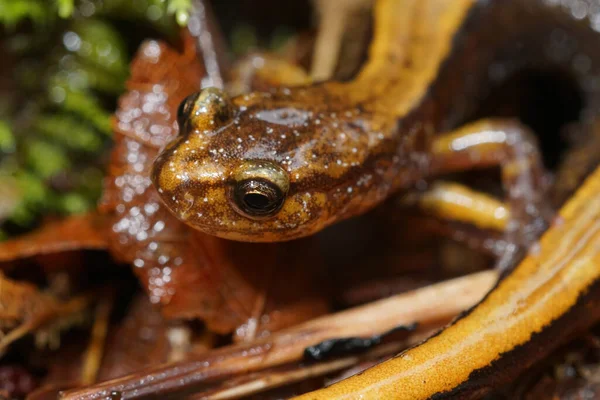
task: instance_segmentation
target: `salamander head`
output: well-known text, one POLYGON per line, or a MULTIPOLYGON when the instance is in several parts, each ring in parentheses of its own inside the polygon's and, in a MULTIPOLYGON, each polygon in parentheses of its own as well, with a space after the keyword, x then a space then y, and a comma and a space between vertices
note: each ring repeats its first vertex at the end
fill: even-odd
POLYGON ((288 240, 312 234, 331 223, 331 191, 335 178, 348 170, 348 163, 335 162, 336 155, 330 151, 336 144, 326 138, 328 133, 322 130, 312 111, 294 104, 291 99, 276 100, 269 94, 255 94, 229 99, 221 90, 209 88, 185 98, 178 111, 179 136, 163 150, 154 163, 151 179, 167 207, 180 219, 190 226, 207 233, 229 239, 245 241, 277 241, 288 240))

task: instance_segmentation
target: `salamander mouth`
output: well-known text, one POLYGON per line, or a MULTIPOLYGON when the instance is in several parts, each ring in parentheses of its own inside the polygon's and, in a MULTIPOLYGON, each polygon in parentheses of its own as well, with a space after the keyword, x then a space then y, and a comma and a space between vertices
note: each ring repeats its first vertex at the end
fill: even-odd
POLYGON ((231 223, 214 223, 218 219, 194 220, 177 216, 181 221, 192 228, 206 234, 228 240, 243 242, 254 242, 258 243, 273 242, 285 242, 313 235, 325 227, 323 219, 317 218, 305 221, 292 228, 284 225, 281 221, 269 221, 272 223, 266 223, 266 221, 245 221, 245 225, 239 219, 231 223))
POLYGON ((314 234, 312 231, 304 233, 296 232, 284 229, 276 230, 259 230, 251 232, 233 229, 223 229, 222 227, 216 228, 207 226, 202 228, 195 226, 193 227, 207 234, 228 240, 243 242, 268 243, 273 242, 283 242, 297 239, 314 234))

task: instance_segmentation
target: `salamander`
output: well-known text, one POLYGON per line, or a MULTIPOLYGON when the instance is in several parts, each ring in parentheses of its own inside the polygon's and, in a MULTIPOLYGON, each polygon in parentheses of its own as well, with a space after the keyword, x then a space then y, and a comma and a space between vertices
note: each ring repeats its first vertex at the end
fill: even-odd
POLYGON ((167 207, 186 224, 212 235, 243 241, 282 241, 310 235, 338 221, 367 211, 397 191, 429 177, 472 168, 500 165, 511 213, 513 237, 529 243, 540 231, 532 228, 544 218, 543 169, 537 148, 529 130, 516 121, 491 119, 462 124, 464 119, 489 90, 512 73, 530 67, 558 66, 568 68, 592 98, 595 91, 590 79, 595 33, 584 21, 575 19, 560 6, 550 6, 542 1, 419 1, 381 0, 376 7, 374 40, 368 61, 355 79, 347 82, 324 82, 306 86, 282 87, 266 92, 255 92, 229 99, 220 89, 208 88, 187 98, 179 108, 180 136, 162 151, 154 164, 152 179, 167 207), (576 46, 567 44, 574 40, 578 38, 576 46))
MULTIPOLYGON (((473 168, 500 166, 509 219, 495 207, 487 207, 492 215, 456 217, 496 227, 504 225, 511 244, 528 245, 535 241, 549 215, 544 196, 546 177, 536 142, 528 128, 516 120, 488 119, 465 123, 470 115, 493 88, 520 71, 553 68, 569 73, 586 103, 581 115, 582 125, 593 126, 598 112, 600 2, 537 0, 377 0, 375 7, 375 33, 368 60, 355 78, 346 82, 330 81, 250 93, 230 98, 221 90, 209 87, 184 99, 178 111, 179 136, 163 150, 154 163, 152 180, 167 208, 190 227, 227 239, 257 242, 285 241, 311 235, 338 221, 366 212, 398 191, 432 177, 473 168)), ((565 340, 567 336, 598 319, 597 300, 594 289, 598 278, 597 253, 582 251, 595 246, 596 216, 586 214, 581 200, 560 215, 570 222, 541 242, 542 247, 557 247, 551 258, 528 257, 476 308, 438 336, 411 350, 362 374, 304 398, 406 398, 481 397, 492 386, 504 383, 565 340)), ((440 209, 448 205, 446 200, 469 193, 450 185, 445 196, 438 196, 440 209)), ((589 204, 598 189, 596 179, 581 197, 589 204)), ((512 257, 515 251, 508 248, 505 253, 512 257)))

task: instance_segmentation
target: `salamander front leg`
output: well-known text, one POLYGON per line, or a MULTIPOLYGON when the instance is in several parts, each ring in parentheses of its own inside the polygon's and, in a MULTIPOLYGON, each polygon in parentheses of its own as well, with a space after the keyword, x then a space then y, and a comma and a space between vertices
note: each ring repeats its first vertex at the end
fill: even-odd
POLYGON ((466 125, 455 131, 442 135, 434 140, 432 147, 432 166, 434 174, 440 174, 498 165, 501 169, 503 187, 506 192, 506 202, 510 210, 510 217, 505 230, 509 245, 498 265, 502 270, 510 267, 518 250, 534 242, 545 227, 553 213, 544 196, 547 183, 547 179, 535 138, 528 129, 515 120, 483 120, 466 125))
POLYGON ((452 220, 473 225, 481 229, 487 229, 497 231, 505 231, 510 215, 509 207, 500 201, 487 194, 473 190, 463 185, 452 182, 435 182, 425 191, 418 194, 415 202, 420 208, 445 220, 452 220))
POLYGON ((464 185, 454 182, 446 182, 436 181, 424 191, 407 192, 404 196, 398 196, 398 206, 417 206, 435 219, 424 223, 432 233, 450 238, 458 243, 462 243, 474 250, 499 257, 503 256, 507 245, 506 239, 501 237, 510 219, 510 210, 508 206, 496 198, 485 193, 474 190, 464 185))

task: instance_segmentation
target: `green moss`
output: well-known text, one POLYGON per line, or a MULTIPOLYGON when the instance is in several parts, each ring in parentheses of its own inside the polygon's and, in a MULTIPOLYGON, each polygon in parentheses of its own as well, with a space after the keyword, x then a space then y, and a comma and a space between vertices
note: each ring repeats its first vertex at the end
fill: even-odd
POLYGON ((0 23, 12 28, 24 20, 30 20, 38 25, 45 25, 54 20, 57 15, 66 20, 73 17, 79 13, 89 17, 97 12, 102 14, 115 15, 127 18, 146 19, 164 27, 170 25, 169 17, 174 15, 181 26, 186 26, 191 8, 191 0, 106 0, 86 1, 81 11, 77 9, 83 2, 72 0, 0 0, 0 23))
POLYGON ((35 174, 43 179, 47 179, 69 168, 70 164, 68 156, 65 149, 57 144, 51 143, 39 139, 31 141, 24 146, 24 153, 26 164, 35 174))
POLYGON ((86 121, 92 126, 104 135, 111 135, 110 113, 102 106, 97 98, 93 94, 88 91, 83 91, 71 90, 67 85, 62 82, 49 85, 48 92, 50 100, 63 110, 71 113, 86 121))
POLYGON ((16 142, 13 134, 7 121, 0 121, 0 153, 9 153, 14 151, 16 142))
POLYGON ((74 8, 74 0, 56 0, 58 7, 58 13, 60 17, 64 18, 68 18, 72 15, 74 8))
POLYGON ((0 22, 11 30, 15 28, 17 24, 24 20, 29 20, 33 22, 37 25, 47 25, 54 18, 55 12, 53 1, 27 0, 0 0, 0 22))
POLYGON ((67 214, 78 214, 83 213, 94 207, 95 204, 88 199, 85 195, 78 193, 68 193, 58 198, 57 207, 62 213, 67 214))
POLYGON ((15 182, 21 198, 12 212, 10 219, 12 223, 22 226, 27 226, 33 223, 39 214, 40 210, 45 209, 49 194, 49 190, 44 181, 34 174, 24 171, 20 171, 15 174, 15 182))
POLYGON ((181 26, 186 26, 188 21, 192 6, 190 0, 170 0, 168 6, 167 10, 170 15, 175 15, 177 23, 181 26))
POLYGON ((7 93, 20 93, 15 99, 0 92, 0 191, 10 188, 15 198, 5 204, 0 213, 0 240, 4 239, 16 225, 24 228, 34 225, 44 213, 69 214, 83 212, 94 208, 102 191, 103 165, 107 162, 112 132, 110 119, 118 97, 124 91, 133 52, 127 30, 143 24, 169 36, 176 33, 177 24, 186 25, 192 5, 189 0, 0 0, 0 27, 7 32, 4 51, 12 52, 10 59, 18 59, 7 70, 12 71, 15 90, 7 93))
POLYGON ((71 30, 64 33, 62 38, 65 48, 69 51, 76 54, 80 60, 84 63, 95 67, 122 79, 127 76, 128 66, 128 58, 125 46, 121 37, 118 32, 109 24, 100 20, 89 19, 75 21, 71 26, 71 30))
POLYGON ((45 138, 68 149, 85 152, 92 153, 98 150, 102 145, 103 141, 94 128, 88 123, 68 115, 56 114, 46 114, 38 117, 35 122, 34 127, 45 138))

